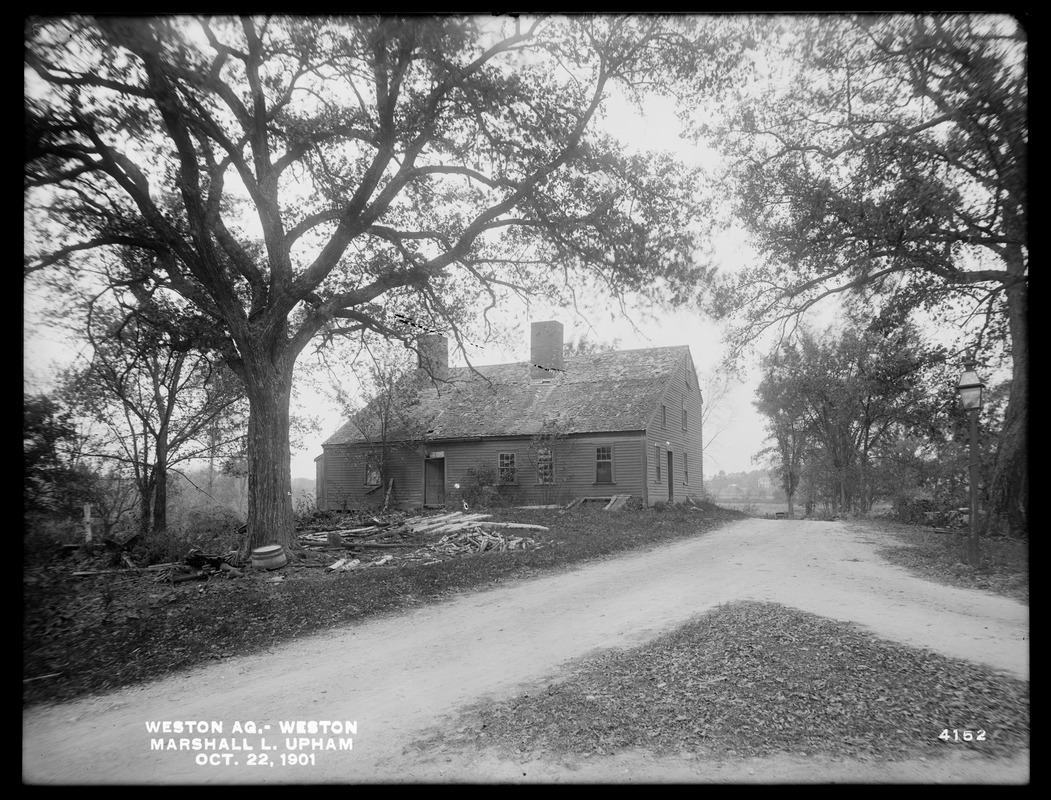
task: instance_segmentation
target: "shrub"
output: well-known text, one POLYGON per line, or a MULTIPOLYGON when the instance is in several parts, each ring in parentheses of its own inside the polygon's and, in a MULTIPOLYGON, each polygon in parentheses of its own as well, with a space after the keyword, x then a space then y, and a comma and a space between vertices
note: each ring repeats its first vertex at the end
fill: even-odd
POLYGON ((467 503, 470 508, 486 508, 496 505, 504 505, 504 499, 500 494, 500 483, 496 470, 489 464, 480 464, 466 470, 459 484, 459 495, 461 500, 467 503))
POLYGON ((638 511, 643 509, 643 502, 641 497, 635 496, 631 496, 625 503, 622 509, 626 511, 638 511))
POLYGON ((893 514, 898 521, 909 524, 928 525, 947 525, 958 519, 958 511, 945 502, 940 502, 928 497, 899 496, 894 499, 893 514))

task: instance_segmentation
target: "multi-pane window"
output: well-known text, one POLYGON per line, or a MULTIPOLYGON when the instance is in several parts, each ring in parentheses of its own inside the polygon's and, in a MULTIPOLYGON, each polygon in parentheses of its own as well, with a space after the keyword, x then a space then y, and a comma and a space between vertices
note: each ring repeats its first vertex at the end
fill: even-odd
POLYGON ((684 402, 682 412, 682 429, 687 431, 687 409, 685 405, 685 400, 684 402))
POLYGON ((550 484, 554 483, 554 472, 553 455, 550 448, 542 447, 537 449, 537 482, 541 484, 550 484))
POLYGON ((381 485, 381 462, 379 454, 375 453, 369 453, 366 455, 365 474, 365 484, 371 486, 381 485))
POLYGON ((660 483, 662 480, 661 453, 659 445, 654 445, 655 470, 656 482, 660 483))
POLYGON ((499 461, 499 477, 502 484, 514 483, 516 474, 516 464, 515 453, 511 452, 503 452, 498 455, 499 461))
POLYGON ((612 446, 596 447, 596 483, 613 483, 612 458, 612 446))
POLYGON ((666 429, 667 425, 667 412, 666 405, 662 404, 661 407, 661 427, 666 429))
POLYGON ((689 481, 688 462, 688 456, 686 452, 683 452, 682 456, 683 464, 683 481, 684 485, 688 485, 689 481))

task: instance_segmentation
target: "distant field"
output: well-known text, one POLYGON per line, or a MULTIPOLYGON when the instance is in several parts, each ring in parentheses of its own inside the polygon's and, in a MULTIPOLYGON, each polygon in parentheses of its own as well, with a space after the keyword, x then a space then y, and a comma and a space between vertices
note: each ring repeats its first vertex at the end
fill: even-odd
MULTIPOLYGON (((730 509, 752 513, 756 513, 761 516, 773 516, 778 512, 787 513, 788 507, 787 502, 762 500, 749 500, 736 498, 734 499, 715 499, 714 503, 723 508, 730 509)), ((875 503, 871 513, 877 515, 891 511, 892 506, 888 503, 875 503)), ((803 504, 795 503, 795 516, 802 516, 804 512, 803 504)))
MULTIPOLYGON (((778 512, 788 513, 788 504, 784 502, 753 500, 745 500, 741 499, 727 500, 718 499, 714 501, 718 506, 729 509, 748 512, 756 512, 761 515, 766 516, 766 515, 773 516, 778 512)), ((799 514, 798 506, 796 510, 799 514)))

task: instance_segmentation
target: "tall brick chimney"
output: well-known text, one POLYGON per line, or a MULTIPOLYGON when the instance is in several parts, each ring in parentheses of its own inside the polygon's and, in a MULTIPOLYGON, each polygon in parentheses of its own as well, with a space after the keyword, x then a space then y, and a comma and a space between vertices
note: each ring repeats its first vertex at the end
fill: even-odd
POLYGON ((556 321, 546 321, 531 323, 530 378, 537 379, 554 378, 564 369, 563 346, 563 324, 556 321))
POLYGON ((423 378, 444 381, 448 379, 448 345, 447 338, 441 334, 423 334, 417 339, 418 355, 418 371, 423 378))

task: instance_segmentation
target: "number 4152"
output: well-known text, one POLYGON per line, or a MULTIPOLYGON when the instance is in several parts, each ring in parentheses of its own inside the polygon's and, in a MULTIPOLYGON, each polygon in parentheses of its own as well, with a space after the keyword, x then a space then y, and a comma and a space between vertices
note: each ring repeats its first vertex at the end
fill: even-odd
POLYGON ((986 741, 986 732, 983 730, 973 730, 945 729, 936 737, 946 742, 953 741, 986 741))

